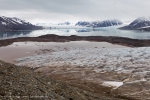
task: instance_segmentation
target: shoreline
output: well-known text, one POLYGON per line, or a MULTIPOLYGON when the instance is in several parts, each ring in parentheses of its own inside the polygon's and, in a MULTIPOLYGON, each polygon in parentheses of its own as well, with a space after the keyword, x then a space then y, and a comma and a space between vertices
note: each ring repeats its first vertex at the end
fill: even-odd
POLYGON ((122 37, 116 37, 108 36, 110 37, 104 36, 78 36, 74 35, 68 36, 61 36, 53 34, 48 34, 50 35, 44 35, 37 37, 22 37, 10 39, 0 40, 0 47, 5 46, 7 46, 15 42, 24 42, 28 41, 37 42, 62 42, 77 41, 88 41, 103 42, 108 42, 114 44, 122 45, 132 47, 145 47, 150 46, 150 40, 145 40, 133 39, 122 37))

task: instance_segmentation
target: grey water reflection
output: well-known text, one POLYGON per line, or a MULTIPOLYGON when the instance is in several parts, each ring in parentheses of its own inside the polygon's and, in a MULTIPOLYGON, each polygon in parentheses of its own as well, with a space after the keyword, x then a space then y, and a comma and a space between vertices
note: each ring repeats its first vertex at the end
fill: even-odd
POLYGON ((1 41, 3 39, 15 38, 20 37, 25 37, 29 35, 32 31, 2 31, 4 32, 0 32, 0 37, 1 41))
POLYGON ((0 37, 1 41, 3 39, 15 38, 20 37, 37 37, 43 35, 50 34, 54 34, 62 36, 68 36, 72 35, 85 36, 111 36, 126 37, 136 39, 150 39, 150 32, 140 31, 136 30, 138 31, 130 30, 121 30, 114 28, 99 28, 95 29, 91 28, 77 29, 69 29, 65 28, 67 29, 47 29, 31 31, 12 31, 4 32, 0 32, 0 37))

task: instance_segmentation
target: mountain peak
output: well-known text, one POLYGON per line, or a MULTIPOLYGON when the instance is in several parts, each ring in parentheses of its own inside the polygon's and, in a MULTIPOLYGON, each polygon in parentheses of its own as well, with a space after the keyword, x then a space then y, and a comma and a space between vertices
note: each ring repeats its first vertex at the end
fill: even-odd
POLYGON ((119 28, 121 29, 130 30, 138 30, 144 28, 142 27, 146 28, 144 27, 149 27, 150 25, 150 17, 140 17, 136 19, 127 26, 119 28))
POLYGON ((0 30, 28 30, 37 29, 40 27, 35 26, 30 23, 25 21, 26 20, 22 20, 18 18, 14 17, 11 18, 11 17, 0 16, 0 30))
POLYGON ((140 23, 147 22, 149 22, 150 20, 150 18, 148 17, 140 17, 136 19, 131 23, 129 25, 131 26, 135 26, 140 23))
POLYGON ((135 21, 150 21, 150 17, 140 17, 134 20, 135 21))

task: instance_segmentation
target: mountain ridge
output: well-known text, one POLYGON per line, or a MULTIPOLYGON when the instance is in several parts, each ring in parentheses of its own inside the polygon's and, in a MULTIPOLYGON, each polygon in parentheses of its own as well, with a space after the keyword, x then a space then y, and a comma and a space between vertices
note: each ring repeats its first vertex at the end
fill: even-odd
POLYGON ((31 23, 27 22, 24 20, 20 19, 16 17, 10 17, 0 16, 0 29, 1 31, 5 31, 20 30, 31 30, 42 29, 42 27, 33 25, 31 23))
POLYGON ((120 28, 118 29, 129 30, 150 30, 150 18, 148 17, 140 17, 138 18, 133 21, 128 25, 120 28))
POLYGON ((81 26, 92 27, 96 28, 97 27, 106 27, 111 26, 122 25, 123 23, 123 22, 117 19, 113 19, 111 20, 97 21, 87 22, 89 21, 78 21, 80 22, 76 23, 76 26, 81 26))

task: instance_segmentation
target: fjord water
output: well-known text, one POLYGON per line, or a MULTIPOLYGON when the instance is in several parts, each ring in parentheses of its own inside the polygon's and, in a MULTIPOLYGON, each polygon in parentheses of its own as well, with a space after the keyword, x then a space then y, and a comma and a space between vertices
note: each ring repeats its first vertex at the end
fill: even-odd
POLYGON ((47 29, 31 31, 14 31, 0 32, 0 40, 5 39, 20 37, 35 37, 48 34, 54 34, 62 36, 68 36, 72 35, 85 36, 111 36, 126 37, 136 39, 150 39, 150 32, 141 31, 135 30, 121 30, 113 28, 108 28, 109 27, 105 28, 96 28, 98 29, 89 28, 71 29, 66 29, 68 28, 62 29, 47 29))

